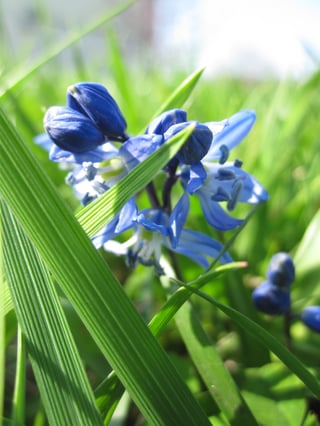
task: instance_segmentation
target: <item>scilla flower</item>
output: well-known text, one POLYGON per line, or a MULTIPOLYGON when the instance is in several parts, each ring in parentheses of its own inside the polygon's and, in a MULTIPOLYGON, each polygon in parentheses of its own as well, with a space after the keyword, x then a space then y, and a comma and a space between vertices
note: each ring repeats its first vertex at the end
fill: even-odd
MULTIPOLYGON (((172 227, 175 217, 176 211, 170 216, 159 209, 145 209, 140 212, 134 220, 134 235, 123 244, 113 240, 106 241, 103 246, 105 250, 110 251, 118 255, 126 255, 130 265, 135 266, 139 263, 149 266, 151 265, 155 266, 157 271, 161 272, 161 262, 162 246, 175 252, 186 256, 204 268, 208 268, 210 263, 208 258, 216 258, 223 247, 220 243, 204 234, 188 229, 181 229, 179 233, 179 238, 177 243, 172 245, 172 227)), ((233 259, 226 253, 219 259, 223 263, 229 262, 233 259)))
POLYGON ((309 306, 303 309, 301 316, 301 321, 308 327, 312 330, 317 332, 320 333, 320 306, 309 306))
POLYGON ((118 106, 105 87, 97 83, 79 83, 68 88, 67 93, 67 106, 54 106, 48 109, 44 118, 44 126, 47 133, 50 138, 60 149, 75 153, 84 153, 94 149, 103 144, 109 140, 118 141, 123 141, 128 138, 125 132, 126 128, 126 122, 118 106))
POLYGON ((283 314, 289 311, 291 302, 290 299, 290 293, 287 289, 282 289, 269 281, 265 281, 254 290, 252 296, 253 302, 256 308, 260 311, 267 314, 272 315, 278 315, 283 314))
POLYGON ((283 252, 279 252, 272 257, 269 263, 267 271, 267 277, 271 282, 280 287, 284 288, 288 288, 294 282, 295 276, 295 269, 293 261, 291 257, 288 253, 283 252))

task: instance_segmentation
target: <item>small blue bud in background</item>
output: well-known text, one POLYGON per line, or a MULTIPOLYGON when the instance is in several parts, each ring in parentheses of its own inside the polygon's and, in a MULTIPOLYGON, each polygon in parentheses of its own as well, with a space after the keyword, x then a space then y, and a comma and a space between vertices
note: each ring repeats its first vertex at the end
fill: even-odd
POLYGON ((83 82, 68 87, 67 92, 67 105, 87 116, 103 134, 111 140, 119 141, 123 141, 128 138, 125 132, 126 128, 126 122, 116 102, 104 86, 98 83, 83 82))
MULTIPOLYGON (((211 145, 213 137, 211 130, 204 124, 196 123, 196 126, 190 137, 189 137, 181 148, 176 155, 177 158, 181 163, 189 165, 197 163, 207 154, 211 145)), ((164 134, 165 140, 169 139, 189 125, 192 122, 186 122, 182 123, 179 123, 171 126, 164 134)))
POLYGON ((269 263, 268 269, 266 274, 269 281, 270 281, 277 286, 284 288, 288 287, 294 282, 295 276, 295 269, 293 261, 291 257, 288 253, 283 252, 279 252, 272 257, 269 263))
POLYGON ((320 334, 320 306, 309 306, 303 309, 301 316, 301 321, 308 327, 314 331, 319 332, 320 334))
POLYGON ((253 303, 258 310, 264 313, 271 315, 278 315, 286 313, 290 310, 290 292, 275 285, 269 281, 265 281, 254 290, 252 294, 253 303))
POLYGON ((79 112, 68 107, 63 107, 53 106, 48 109, 44 117, 44 127, 51 140, 60 148, 75 153, 82 153, 94 149, 99 145, 105 143, 105 137, 90 120, 88 117, 79 112))

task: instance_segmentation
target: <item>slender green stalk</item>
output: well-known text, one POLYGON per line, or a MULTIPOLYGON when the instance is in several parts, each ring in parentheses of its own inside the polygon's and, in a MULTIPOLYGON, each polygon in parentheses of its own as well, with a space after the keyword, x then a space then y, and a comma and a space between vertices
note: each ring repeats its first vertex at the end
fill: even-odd
MULTIPOLYGON (((175 314, 174 319, 180 334, 193 361, 209 392, 226 418, 232 426, 257 426, 257 422, 240 393, 230 374, 225 367, 219 355, 215 349, 214 344, 205 331, 190 301, 186 301, 175 314)), ((168 276, 162 276, 161 281, 169 299, 176 291, 177 287, 168 276)), ((175 272, 170 265, 166 262, 166 270, 169 276, 175 276, 175 272)))
POLYGON ((11 417, 13 425, 19 426, 25 424, 25 417, 26 385, 26 350, 25 341, 22 332, 21 327, 18 326, 17 339, 17 346, 16 371, 14 391, 12 402, 12 410, 11 417))
POLYGON ((4 291, 5 282, 4 280, 3 261, 2 238, 2 217, 0 212, 0 419, 4 418, 3 417, 4 394, 5 376, 5 306, 5 302, 3 297, 1 297, 4 291))

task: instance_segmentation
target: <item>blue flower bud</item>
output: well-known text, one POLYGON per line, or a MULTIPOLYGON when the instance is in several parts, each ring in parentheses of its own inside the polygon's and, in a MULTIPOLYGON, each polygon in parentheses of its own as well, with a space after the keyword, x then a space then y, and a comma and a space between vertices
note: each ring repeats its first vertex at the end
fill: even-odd
POLYGON ((288 287, 292 284, 295 278, 295 269, 293 261, 291 257, 288 253, 283 252, 279 252, 272 257, 269 263, 268 269, 266 274, 269 281, 278 286, 283 288, 288 287))
POLYGON ((255 307, 260 311, 267 314, 272 315, 277 315, 282 314, 286 312, 290 309, 290 291, 284 290, 273 284, 269 281, 265 281, 253 291, 252 297, 255 307))
POLYGON ((90 120, 90 119, 79 112, 68 107, 61 107, 55 106, 48 109, 44 118, 44 126, 46 131, 53 142, 61 149, 75 153, 83 153, 87 151, 95 149, 99 145, 105 143, 105 137, 95 126, 90 120))
POLYGON ((319 332, 320 332, 320 306, 311 306, 304 308, 304 309, 301 315, 301 319, 304 324, 308 327, 314 331, 319 332))
MULTIPOLYGON (((205 125, 196 122, 196 126, 190 137, 186 141, 182 147, 176 155, 177 159, 182 163, 191 165, 199 162, 207 153, 211 145, 213 136, 209 128, 205 125)), ((172 137, 189 125, 192 122, 182 122, 184 123, 179 123, 172 126, 164 133, 165 141, 172 137)))
POLYGON ((152 120, 148 127, 146 131, 147 134, 157 134, 162 135, 173 125, 178 123, 182 123, 187 121, 187 115, 186 111, 179 109, 173 109, 164 112, 159 116, 152 120))
POLYGON ((67 91, 67 105, 72 108, 80 112, 90 118, 97 128, 106 136, 111 140, 118 140, 122 141, 127 139, 127 135, 125 134, 126 126, 126 122, 116 102, 103 85, 96 83, 83 82, 85 83, 79 83, 69 87, 67 91))

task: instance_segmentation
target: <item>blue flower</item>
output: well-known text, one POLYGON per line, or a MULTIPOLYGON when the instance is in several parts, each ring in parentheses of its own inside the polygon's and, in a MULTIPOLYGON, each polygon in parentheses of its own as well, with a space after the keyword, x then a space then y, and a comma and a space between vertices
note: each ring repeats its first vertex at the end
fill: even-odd
POLYGON ((55 106, 48 109, 44 118, 44 127, 51 140, 61 149, 76 153, 83 153, 93 149, 105 142, 105 137, 102 132, 99 131, 89 118, 77 111, 69 107, 61 107, 55 106))
MULTIPOLYGON (((183 146, 178 152, 176 156, 177 160, 183 164, 190 164, 190 165, 198 163, 207 153, 210 147, 212 140, 212 133, 208 126, 200 123, 194 122, 196 125, 194 130, 191 135, 186 141, 183 146)), ((188 126, 191 122, 187 120, 187 114, 184 110, 178 109, 173 109, 163 113, 151 122, 146 131, 147 134, 155 134, 163 136, 165 141, 166 141, 188 126)))
MULTIPOLYGON (((131 266, 135 266, 139 263, 146 265, 152 265, 156 267, 159 272, 161 268, 160 260, 163 246, 172 251, 185 255, 206 269, 210 265, 208 258, 216 258, 223 247, 220 243, 204 234, 191 230, 180 228, 185 218, 177 219, 178 209, 173 212, 170 216, 160 209, 150 209, 141 210, 134 219, 134 234, 129 240, 123 243, 108 239, 103 246, 105 250, 110 251, 118 255, 127 255, 128 262, 131 266), (179 229, 179 239, 173 244, 172 240, 175 226, 179 229)), ((233 261, 228 253, 226 253, 219 258, 222 263, 233 261)))
POLYGON ((278 286, 284 288, 289 288, 294 281, 295 277, 295 269, 293 261, 291 257, 288 253, 283 252, 279 252, 272 257, 269 263, 267 271, 267 277, 269 281, 278 286))
POLYGON ((254 204, 268 200, 268 194, 259 182, 252 176, 243 170, 237 162, 233 163, 229 162, 222 165, 217 163, 206 164, 207 176, 203 183, 200 185, 201 178, 190 177, 190 171, 187 167, 182 173, 181 181, 186 190, 197 196, 200 202, 204 216, 209 224, 219 230, 226 231, 234 228, 242 223, 241 219, 234 218, 228 214, 228 211, 233 211, 238 202, 245 203, 254 204), (220 203, 225 203, 227 211, 222 207, 220 203))
POLYGON ((308 327, 314 331, 319 332, 320 332, 320 306, 309 306, 303 309, 301 316, 301 321, 308 327))
POLYGON ((82 82, 68 87, 67 92, 67 105, 74 110, 79 112, 88 117, 95 127, 110 140, 117 140, 122 141, 127 139, 126 131, 126 122, 117 104, 106 88, 102 85, 98 83, 86 82, 82 82))
POLYGON ((253 303, 258 310, 264 313, 271 315, 278 315, 286 313, 290 310, 291 301, 290 296, 290 292, 275 285, 269 281, 265 281, 254 290, 252 294, 253 303))
POLYGON ((190 137, 186 140, 182 147, 178 152, 176 156, 180 163, 185 164, 197 164, 207 153, 211 145, 212 139, 212 134, 209 128, 202 124, 195 122, 187 121, 189 122, 179 123, 170 126, 168 130, 164 134, 164 139, 167 140, 169 139, 185 128, 191 123, 195 123, 195 128, 192 133, 190 137))
POLYGON ((56 106, 49 108, 46 113, 44 119, 44 127, 51 140, 61 149, 76 154, 82 154, 94 150, 99 146, 110 140, 117 141, 125 141, 128 137, 125 132, 126 128, 126 122, 118 106, 105 87, 99 83, 79 83, 69 87, 67 91, 67 106, 62 107, 56 106))

